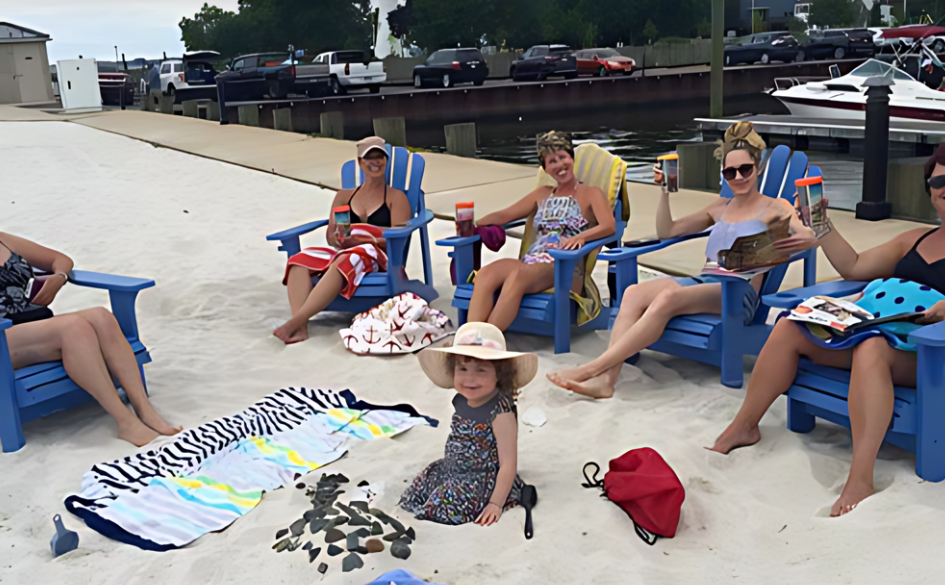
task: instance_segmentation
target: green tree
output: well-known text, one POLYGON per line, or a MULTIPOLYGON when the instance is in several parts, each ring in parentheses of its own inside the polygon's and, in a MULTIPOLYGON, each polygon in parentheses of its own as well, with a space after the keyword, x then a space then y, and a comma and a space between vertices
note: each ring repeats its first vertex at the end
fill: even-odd
POLYGON ((658 38, 658 30, 652 21, 653 20, 648 19, 644 27, 643 32, 643 36, 647 39, 648 43, 652 44, 652 42, 658 38))
POLYGON ((798 18, 793 18, 788 25, 788 30, 801 45, 809 44, 810 40, 807 23, 798 18))
POLYGON ((881 14, 880 3, 875 0, 870 10, 869 21, 869 27, 882 27, 882 16, 881 14))
POLYGON ((347 48, 367 50, 372 43, 373 29, 369 0, 240 0, 238 13, 228 12, 207 4, 192 18, 183 18, 180 23, 182 39, 188 49, 214 49, 227 56, 250 52, 287 50, 289 45, 312 52, 347 48))
POLYGON ((808 23, 813 26, 826 27, 834 28, 851 26, 856 15, 854 2, 858 2, 860 0, 818 0, 811 5, 808 23))

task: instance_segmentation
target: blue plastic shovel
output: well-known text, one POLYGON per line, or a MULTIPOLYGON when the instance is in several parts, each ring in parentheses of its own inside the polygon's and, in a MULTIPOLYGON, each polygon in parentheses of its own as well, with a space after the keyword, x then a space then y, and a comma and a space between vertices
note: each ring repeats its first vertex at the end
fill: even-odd
POLYGON ((56 529, 56 533, 53 537, 50 543, 54 558, 76 549, 78 547, 79 537, 76 532, 66 529, 63 524, 60 515, 56 514, 53 519, 56 529))

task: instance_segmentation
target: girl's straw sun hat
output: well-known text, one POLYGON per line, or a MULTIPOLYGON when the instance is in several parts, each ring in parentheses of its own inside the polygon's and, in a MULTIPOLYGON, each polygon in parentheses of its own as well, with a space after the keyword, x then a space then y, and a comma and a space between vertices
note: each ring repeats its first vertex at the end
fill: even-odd
POLYGON ((515 371, 513 385, 516 389, 524 387, 536 376, 538 365, 538 356, 532 353, 510 352, 506 350, 506 343, 502 333, 496 326, 486 323, 475 322, 465 324, 455 333, 453 346, 442 348, 427 348, 419 354, 420 365, 428 377, 438 386, 449 389, 454 387, 454 371, 449 366, 449 355, 461 355, 487 361, 510 360, 513 364, 515 371))

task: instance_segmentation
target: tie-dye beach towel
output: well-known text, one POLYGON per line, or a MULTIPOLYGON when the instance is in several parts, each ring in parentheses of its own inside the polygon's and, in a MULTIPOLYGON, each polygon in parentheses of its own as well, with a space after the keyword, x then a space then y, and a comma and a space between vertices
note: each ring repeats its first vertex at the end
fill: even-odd
POLYGON ((212 421, 178 434, 172 442, 153 450, 95 466, 83 476, 81 493, 65 499, 67 509, 83 519, 88 526, 106 536, 147 550, 164 551, 185 546, 208 532, 220 531, 259 504, 265 492, 282 487, 307 473, 343 457, 349 437, 368 440, 394 436, 417 425, 437 426, 437 421, 421 415, 408 405, 381 407, 357 400, 352 392, 287 388, 268 396, 237 415, 212 421))

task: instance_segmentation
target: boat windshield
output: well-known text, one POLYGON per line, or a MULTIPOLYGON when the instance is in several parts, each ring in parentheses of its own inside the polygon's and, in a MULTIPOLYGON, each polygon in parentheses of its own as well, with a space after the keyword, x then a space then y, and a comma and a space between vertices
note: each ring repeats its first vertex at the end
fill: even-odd
POLYGON ((911 76, 887 63, 873 59, 870 59, 849 73, 850 76, 857 77, 890 76, 895 80, 906 81, 915 81, 911 76))

